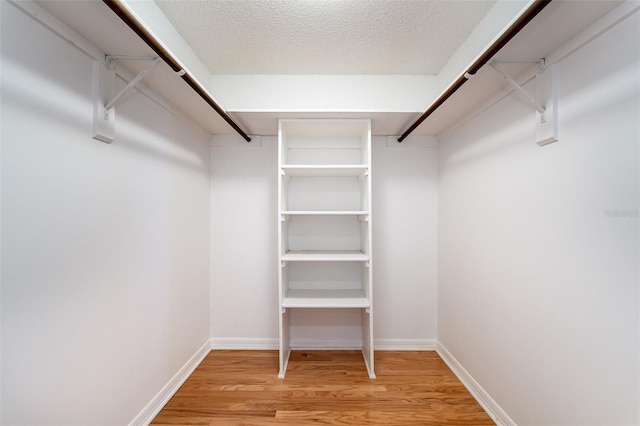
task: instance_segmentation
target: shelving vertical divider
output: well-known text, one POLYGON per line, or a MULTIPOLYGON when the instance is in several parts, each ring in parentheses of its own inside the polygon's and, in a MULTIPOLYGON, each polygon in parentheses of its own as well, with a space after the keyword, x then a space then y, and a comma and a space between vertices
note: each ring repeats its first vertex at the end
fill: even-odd
POLYGON ((368 119, 365 133, 363 136, 366 142, 362 153, 363 159, 363 163, 367 165, 366 178, 364 187, 362 193, 363 198, 366 198, 367 209, 369 212, 364 221, 362 226, 367 230, 362 232, 365 238, 363 245, 363 249, 368 255, 368 259, 365 271, 367 275, 366 286, 369 307, 361 310, 362 343, 363 342, 362 352, 367 369, 370 378, 375 378, 374 360, 373 307, 373 265, 372 236, 372 189, 371 162, 372 148, 371 123, 368 119))
POLYGON ((280 119, 278 125, 278 225, 279 281, 279 377, 284 379, 291 351, 291 309, 360 309, 361 348, 369 377, 374 378, 372 240, 371 189, 371 124, 369 119, 280 119))
POLYGON ((278 377, 284 379, 291 351, 290 342, 290 310, 283 307, 284 293, 285 292, 283 284, 288 281, 288 270, 284 269, 286 265, 283 256, 288 250, 287 240, 283 234, 285 231, 283 223, 286 217, 281 213, 288 207, 283 203, 283 185, 286 185, 284 174, 283 165, 287 163, 286 136, 283 132, 283 121, 279 119, 278 128, 278 235, 278 260, 279 264, 278 269, 279 273, 278 288, 279 311, 278 315, 279 319, 279 370, 278 377))

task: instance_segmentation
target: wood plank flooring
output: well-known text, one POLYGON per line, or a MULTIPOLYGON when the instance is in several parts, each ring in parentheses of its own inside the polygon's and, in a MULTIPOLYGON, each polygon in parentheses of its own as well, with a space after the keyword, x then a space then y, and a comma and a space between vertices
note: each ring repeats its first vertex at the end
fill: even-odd
POLYGON ((153 425, 319 425, 494 425, 491 420, 435 352, 376 352, 375 357, 377 379, 369 380, 360 351, 294 351, 291 355, 285 379, 278 379, 278 355, 276 351, 212 351, 153 421, 153 425))

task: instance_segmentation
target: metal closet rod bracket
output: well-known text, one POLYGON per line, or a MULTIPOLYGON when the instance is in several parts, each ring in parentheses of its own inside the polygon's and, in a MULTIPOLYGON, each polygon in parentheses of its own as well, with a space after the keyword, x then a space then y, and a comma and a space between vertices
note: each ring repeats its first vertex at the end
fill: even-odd
POLYGON ((115 140, 115 128, 116 104, 133 88, 140 83, 145 76, 162 60, 159 56, 137 56, 115 55, 105 55, 103 61, 94 60, 93 79, 93 108, 92 137, 103 142, 110 143, 115 140), (136 76, 129 81, 124 88, 117 93, 115 92, 116 84, 116 72, 112 62, 115 60, 138 60, 151 61, 151 63, 136 76))
POLYGON ((149 60, 154 61, 149 65, 135 77, 118 93, 105 105, 105 118, 108 120, 109 112, 124 95, 138 84, 161 60, 158 56, 142 56, 134 57, 136 56, 113 55, 106 55, 106 67, 110 69, 112 60, 149 60))
POLYGON ((544 71, 544 59, 539 59, 537 60, 511 61, 507 60, 498 62, 494 60, 489 61, 488 65, 501 75, 511 87, 521 94, 529 103, 533 105, 540 114, 542 123, 546 123, 546 111, 543 106, 539 105, 535 98, 525 91, 522 86, 506 73, 498 64, 501 63, 539 63, 539 73, 544 71))

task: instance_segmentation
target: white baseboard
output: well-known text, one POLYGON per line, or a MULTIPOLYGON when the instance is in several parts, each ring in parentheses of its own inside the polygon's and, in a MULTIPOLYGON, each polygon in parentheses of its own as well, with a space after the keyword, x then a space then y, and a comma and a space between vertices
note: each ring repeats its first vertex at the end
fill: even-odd
POLYGON ((210 341, 208 339, 185 364, 180 369, 159 392, 129 424, 129 426, 148 425, 161 410, 180 387, 193 372, 210 351, 211 347, 210 341))
POLYGON ((382 351, 432 351, 436 350, 436 339, 374 339, 374 349, 382 351))
MULTIPOLYGON (((202 361, 211 350, 221 349, 238 350, 277 350, 279 346, 278 338, 212 338, 206 342, 196 352, 131 422, 128 426, 148 425, 202 361)), ((442 344, 434 339, 375 339, 375 350, 416 350, 429 351, 436 350, 439 355, 472 395, 498 426, 515 426, 516 424, 498 404, 442 344)), ((291 340, 291 347, 300 350, 327 349, 362 349, 362 341, 358 339, 309 339, 300 338, 291 340)))
POLYGON ((278 350, 279 346, 279 340, 276 338, 211 338, 210 341, 212 350, 278 350))
POLYGON ((516 424, 498 404, 470 374, 456 359, 440 342, 437 342, 437 348, 436 350, 438 354, 463 384, 481 406, 498 426, 515 426, 516 424))
MULTIPOLYGON (((211 349, 216 350, 278 350, 280 341, 276 338, 211 338, 211 349)), ((362 348, 362 343, 361 339, 347 338, 340 339, 332 338, 323 339, 319 338, 292 338, 290 344, 291 348, 298 350, 331 349, 342 350, 357 350, 362 348)), ((374 339, 374 349, 385 351, 432 351, 436 350, 436 339, 374 339)))

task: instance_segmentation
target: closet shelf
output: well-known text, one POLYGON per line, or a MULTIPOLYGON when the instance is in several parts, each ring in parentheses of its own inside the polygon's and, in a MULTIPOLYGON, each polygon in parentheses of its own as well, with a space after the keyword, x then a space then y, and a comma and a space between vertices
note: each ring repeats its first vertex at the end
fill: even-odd
MULTIPOLYGON (((338 309, 351 309, 360 311, 358 315, 341 318, 345 326, 361 328, 363 358, 370 378, 375 378, 373 332, 372 287, 371 160, 371 121, 362 119, 280 119, 278 127, 278 206, 279 300, 279 358, 280 370, 278 376, 284 378, 291 349, 291 330, 299 326, 299 333, 317 339, 315 328, 304 324, 309 315, 331 316, 338 309), (310 313, 308 308, 331 308, 324 312, 310 313), (295 315, 289 308, 295 308, 295 315)), ((332 331, 328 323, 326 332, 332 331)))
POLYGON ((369 167, 366 165, 282 165, 281 167, 283 175, 288 176, 298 176, 325 177, 362 176, 367 174, 369 167))
POLYGON ((323 290, 317 289, 311 290, 293 289, 289 289, 282 302, 282 308, 370 308, 370 302, 362 290, 323 290))
POLYGON ((316 216, 329 215, 346 215, 365 216, 369 214, 369 211, 335 211, 313 210, 301 210, 303 211, 298 210, 296 211, 284 210, 280 213, 283 215, 312 215, 316 216))
POLYGON ((281 257, 282 261, 353 261, 364 262, 369 261, 369 256, 360 251, 346 251, 309 250, 305 251, 289 251, 281 257))

